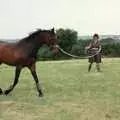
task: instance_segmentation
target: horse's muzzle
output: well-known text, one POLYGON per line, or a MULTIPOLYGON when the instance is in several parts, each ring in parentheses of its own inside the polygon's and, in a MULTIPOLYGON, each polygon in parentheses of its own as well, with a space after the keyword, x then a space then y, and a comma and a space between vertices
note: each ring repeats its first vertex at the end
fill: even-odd
POLYGON ((59 51, 58 47, 57 46, 59 45, 54 44, 56 45, 52 45, 51 50, 52 51, 55 56, 59 51))

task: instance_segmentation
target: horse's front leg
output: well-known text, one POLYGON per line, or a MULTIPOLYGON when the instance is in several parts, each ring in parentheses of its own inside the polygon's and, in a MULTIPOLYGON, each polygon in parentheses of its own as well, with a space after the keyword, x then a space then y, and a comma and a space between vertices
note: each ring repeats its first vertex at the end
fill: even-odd
POLYGON ((15 78, 13 84, 6 90, 4 92, 5 95, 9 94, 14 88, 17 84, 18 82, 19 77, 22 67, 21 66, 17 66, 16 69, 15 74, 15 78))
POLYGON ((40 85, 39 82, 36 72, 36 66, 34 62, 33 64, 29 66, 29 68, 34 79, 36 84, 37 90, 39 94, 40 97, 44 96, 43 95, 43 93, 40 85))

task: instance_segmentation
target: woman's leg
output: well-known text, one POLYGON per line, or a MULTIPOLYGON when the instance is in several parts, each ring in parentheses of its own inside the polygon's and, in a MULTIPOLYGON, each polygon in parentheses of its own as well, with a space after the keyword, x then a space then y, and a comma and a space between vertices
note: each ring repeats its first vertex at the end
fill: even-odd
POLYGON ((96 63, 96 67, 98 72, 100 72, 100 64, 98 63, 96 63))
POLYGON ((89 73, 92 67, 93 62, 91 62, 88 67, 88 71, 89 73))
POLYGON ((101 59, 101 55, 99 54, 95 56, 96 68, 99 73, 100 71, 100 67, 101 59))

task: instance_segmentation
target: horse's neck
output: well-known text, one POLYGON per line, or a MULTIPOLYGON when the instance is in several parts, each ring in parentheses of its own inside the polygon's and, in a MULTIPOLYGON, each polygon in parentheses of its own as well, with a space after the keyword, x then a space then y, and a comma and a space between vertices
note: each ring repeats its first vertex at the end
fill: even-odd
POLYGON ((22 51, 26 57, 36 57, 38 51, 41 45, 42 44, 37 44, 37 42, 33 40, 29 41, 31 40, 26 41, 28 40, 24 41, 20 42, 22 41, 18 42, 17 48, 18 46, 21 52, 22 51))

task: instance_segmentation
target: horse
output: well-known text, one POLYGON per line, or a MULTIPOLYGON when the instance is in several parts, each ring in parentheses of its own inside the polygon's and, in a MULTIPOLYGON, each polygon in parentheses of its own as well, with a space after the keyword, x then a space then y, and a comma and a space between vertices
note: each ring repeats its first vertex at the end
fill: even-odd
POLYGON ((46 44, 51 50, 55 55, 58 51, 59 50, 55 47, 56 45, 56 35, 54 29, 54 28, 50 30, 43 30, 39 29, 31 33, 26 37, 23 38, 16 42, 12 43, 4 42, 0 43, 0 64, 4 63, 5 64, 15 67, 16 67, 15 72, 15 76, 14 81, 10 87, 3 91, 0 87, 0 94, 8 95, 15 87, 17 84, 19 80, 20 73, 23 68, 26 67, 30 70, 36 84, 37 92, 38 90, 38 94, 41 98, 43 95, 43 91, 40 85, 37 75, 36 71, 37 53, 40 47, 44 44, 46 44))

